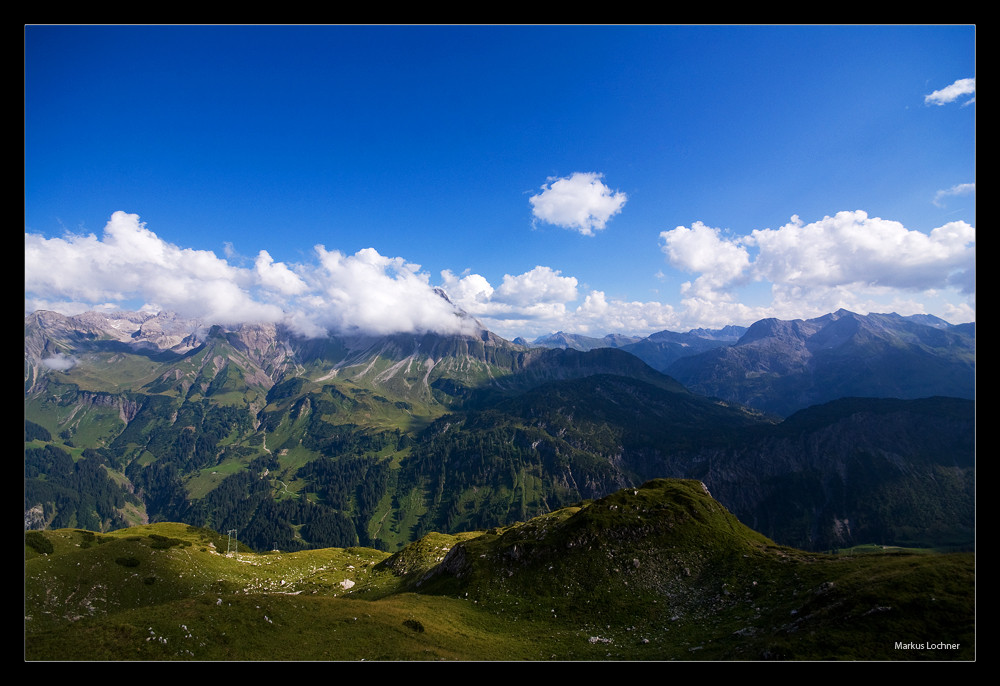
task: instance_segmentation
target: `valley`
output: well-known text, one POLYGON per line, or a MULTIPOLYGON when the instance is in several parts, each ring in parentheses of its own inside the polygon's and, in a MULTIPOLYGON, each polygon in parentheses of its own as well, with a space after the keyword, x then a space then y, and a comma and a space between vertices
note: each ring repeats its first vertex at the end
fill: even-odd
MULTIPOLYGON (((200 618, 223 597, 212 584, 174 584, 182 572, 159 570, 161 554, 138 556, 146 537, 176 539, 167 552, 192 556, 190 573, 232 592, 237 615, 250 609, 236 587, 267 593, 272 621, 299 602, 336 628, 361 600, 384 614, 358 642, 367 647, 381 631, 397 636, 384 653, 289 645, 273 659, 809 659, 968 659, 974 646, 975 432, 974 371, 974 331, 890 315, 833 314, 810 322, 764 323, 743 330, 657 334, 645 340, 559 338, 556 346, 514 344, 492 334, 299 337, 274 325, 208 326, 167 314, 61 315, 42 311, 25 318, 25 528, 54 542, 70 541, 67 560, 121 547, 154 571, 142 579, 171 579, 167 595, 138 593, 112 607, 106 586, 83 593, 39 589, 25 626, 38 660, 86 622, 88 642, 107 646, 107 655, 70 659, 125 659, 125 648, 141 638, 145 659, 267 659, 246 633, 244 652, 217 644, 193 655, 151 649, 132 612, 200 618), (965 608, 931 620, 943 639, 966 645, 957 653, 862 651, 863 642, 929 613, 924 600, 896 597, 912 573, 921 585, 956 563, 955 586, 940 591, 965 608), (826 388, 825 376, 883 348, 896 351, 881 374, 859 374, 850 395, 796 407, 766 397, 810 397, 802 380, 826 388), (668 370, 700 361, 703 378, 758 378, 765 363, 771 381, 751 392, 676 380, 628 350, 644 345, 652 363, 677 341, 668 370), (690 514, 710 530, 673 539, 677 525, 649 520, 650 505, 606 509, 617 499, 651 501, 659 517, 690 501, 693 486, 727 519, 690 514), (236 569, 352 555, 371 575, 340 587, 347 564, 310 564, 311 573, 257 577, 253 590, 236 569), (884 595, 910 619, 865 629, 884 595), (473 626, 490 626, 464 649, 436 631, 457 622, 474 637, 473 626), (899 379, 889 380, 893 363, 908 357, 934 358, 921 378, 905 363, 899 379), (802 604, 828 582, 847 591, 829 606, 802 604), (45 609, 45 600, 65 596, 91 599, 84 609, 45 609), (248 546, 242 561, 222 555, 222 533, 248 546), (718 373, 721 353, 758 366, 718 373), (876 544, 878 555, 839 554, 861 544, 876 544), (818 620, 805 642, 794 617, 818 620), (491 635, 506 637, 493 654, 486 646, 491 635), (436 630, 422 633, 404 625, 409 619, 436 630), (829 654, 832 634, 848 648, 829 654), (751 550, 733 553, 731 534, 751 550)), ((27 546, 29 586, 52 557, 27 546)), ((101 558, 86 581, 104 577, 116 562, 101 558)))
POLYGON ((976 25, 586 24, 26 24, 23 29, 24 319, 23 414, 24 662, 277 662, 552 662, 974 662, 978 659, 976 25))

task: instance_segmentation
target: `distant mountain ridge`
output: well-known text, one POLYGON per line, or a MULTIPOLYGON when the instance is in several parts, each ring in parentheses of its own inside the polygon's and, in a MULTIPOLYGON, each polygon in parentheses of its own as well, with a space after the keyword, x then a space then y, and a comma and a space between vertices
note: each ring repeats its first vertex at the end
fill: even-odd
POLYGON ((912 398, 938 395, 973 399, 975 392, 975 325, 951 326, 939 319, 926 316, 906 317, 895 314, 860 315, 844 310, 808 320, 787 320, 767 319, 754 323, 736 343, 678 359, 662 369, 693 391, 786 416, 808 406, 850 396, 912 398))
POLYGON ((599 348, 619 348, 638 357, 655 369, 663 371, 678 359, 718 347, 734 343, 747 331, 746 327, 730 325, 720 329, 693 329, 687 332, 660 331, 647 337, 610 334, 600 338, 562 332, 542 336, 529 343, 522 338, 514 340, 525 346, 569 349, 587 351, 599 348))
POLYGON ((652 334, 643 340, 624 346, 623 349, 635 355, 657 369, 662 371, 670 367, 672 363, 679 359, 717 348, 733 344, 748 330, 744 327, 728 326, 718 330, 696 329, 683 333, 664 331, 652 334))
POLYGON ((975 323, 953 325, 933 315, 857 314, 843 309, 816 318, 803 320, 762 319, 749 327, 727 326, 721 329, 695 329, 685 332, 661 331, 637 340, 612 334, 601 339, 559 332, 538 338, 532 345, 582 350, 613 347, 629 352, 661 372, 675 378, 692 391, 785 416, 805 407, 849 396, 916 398, 938 395, 973 399, 975 384, 975 323))
POLYGON ((600 338, 568 333, 560 331, 555 333, 539 337, 530 345, 534 347, 573 349, 580 351, 586 351, 598 348, 621 348, 640 341, 642 337, 619 334, 609 334, 600 338))

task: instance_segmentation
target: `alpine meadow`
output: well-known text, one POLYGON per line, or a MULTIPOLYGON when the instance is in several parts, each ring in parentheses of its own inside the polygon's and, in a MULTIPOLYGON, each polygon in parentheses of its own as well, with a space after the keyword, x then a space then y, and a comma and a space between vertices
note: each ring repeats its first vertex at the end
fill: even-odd
POLYGON ((211 26, 25 25, 24 658, 28 661, 976 661, 975 26, 497 25, 211 26))

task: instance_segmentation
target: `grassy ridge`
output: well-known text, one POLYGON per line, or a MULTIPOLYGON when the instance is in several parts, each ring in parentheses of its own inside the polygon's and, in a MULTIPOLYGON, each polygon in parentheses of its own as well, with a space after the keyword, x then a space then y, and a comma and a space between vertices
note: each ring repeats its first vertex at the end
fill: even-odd
POLYGON ((366 548, 335 548, 288 553, 226 555, 227 539, 207 530, 175 524, 156 524, 103 534, 74 530, 31 532, 26 540, 25 641, 27 659, 363 660, 820 659, 974 659, 974 560, 972 554, 828 556, 783 548, 738 523, 694 481, 660 480, 512 526, 458 535, 430 534, 393 555, 366 548), (933 641, 958 648, 915 647, 933 641))

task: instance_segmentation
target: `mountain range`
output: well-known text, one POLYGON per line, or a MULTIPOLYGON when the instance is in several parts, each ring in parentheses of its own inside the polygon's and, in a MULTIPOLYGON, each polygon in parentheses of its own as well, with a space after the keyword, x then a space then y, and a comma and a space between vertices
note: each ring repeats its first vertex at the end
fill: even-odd
POLYGON ((661 369, 693 391, 786 416, 803 408, 849 396, 906 398, 910 399, 939 395, 972 399, 975 394, 975 324, 952 326, 942 320, 924 315, 905 317, 894 314, 859 315, 843 310, 809 320, 764 319, 755 323, 732 345, 718 346, 695 355, 680 357, 661 369))
POLYGON ((785 416, 810 406, 849 396, 915 398, 941 395, 973 399, 975 382, 975 323, 954 326, 932 315, 859 314, 840 310, 809 320, 762 319, 750 327, 728 326, 718 330, 696 329, 685 332, 662 331, 643 338, 610 335, 599 339, 560 332, 536 339, 531 346, 570 348, 583 351, 603 347, 619 348, 637 356, 652 367, 675 378, 692 391, 785 416))
POLYGON ((502 526, 660 477, 699 478, 741 519, 780 543, 817 550, 866 542, 969 546, 974 536, 974 326, 954 327, 935 319, 839 312, 812 320, 764 320, 748 328, 657 334, 629 344, 615 337, 589 349, 517 345, 482 329, 477 335, 399 334, 389 336, 343 335, 308 339, 275 325, 219 326, 162 313, 31 313, 25 322, 25 522, 31 528, 71 526, 103 531, 150 521, 180 521, 221 531, 235 530, 256 548, 296 549, 360 544, 394 551, 432 531, 453 532, 502 526), (690 353, 669 363, 669 375, 650 366, 654 348, 661 361, 670 349, 690 353))

